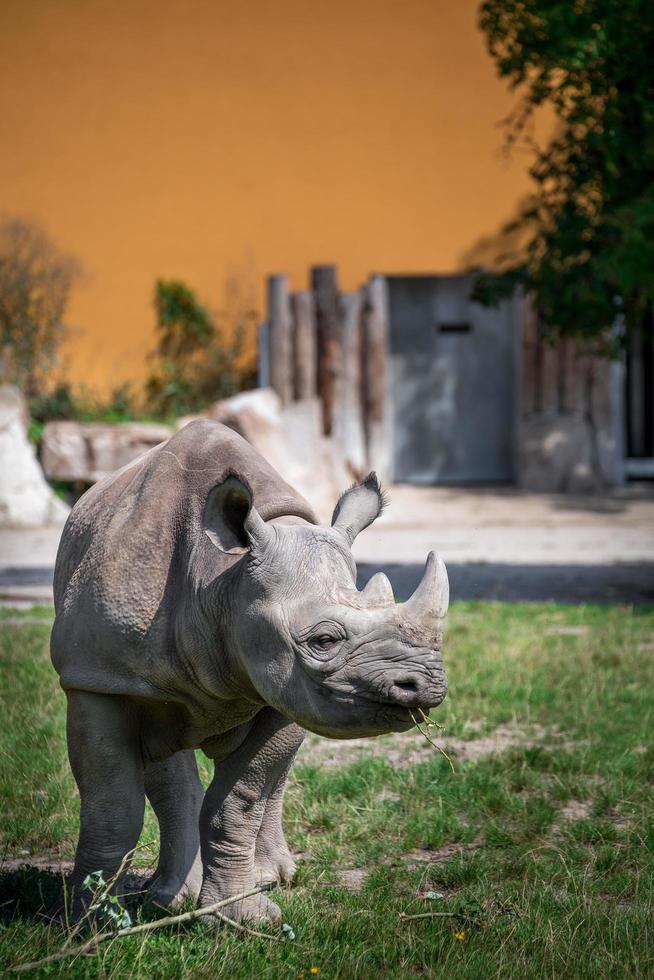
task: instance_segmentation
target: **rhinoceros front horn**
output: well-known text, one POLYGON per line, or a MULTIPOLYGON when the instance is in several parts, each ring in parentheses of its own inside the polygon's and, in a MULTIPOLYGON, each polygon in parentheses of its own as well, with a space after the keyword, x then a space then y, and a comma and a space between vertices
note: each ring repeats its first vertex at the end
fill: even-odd
POLYGON ((445 563, 432 551, 428 556, 422 579, 411 597, 403 606, 403 616, 410 622, 430 630, 435 629, 444 618, 447 612, 449 601, 449 584, 445 563))

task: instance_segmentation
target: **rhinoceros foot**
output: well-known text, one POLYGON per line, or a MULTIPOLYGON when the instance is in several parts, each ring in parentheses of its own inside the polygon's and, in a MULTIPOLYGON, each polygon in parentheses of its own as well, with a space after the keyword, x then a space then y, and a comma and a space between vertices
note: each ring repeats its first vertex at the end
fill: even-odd
MULTIPOLYGON (((280 908, 264 894, 257 894, 224 907, 221 911, 225 916, 237 922, 264 923, 279 927, 282 922, 282 916, 280 908)), ((201 908, 227 898, 228 894, 223 895, 210 893, 203 889, 198 903, 201 908)), ((230 890, 233 895, 244 889, 239 888, 230 890)), ((214 917, 213 921, 216 925, 220 925, 220 919, 214 917)))
POLYGON ((177 909, 189 898, 197 900, 200 893, 202 881, 202 866, 198 860, 184 881, 180 882, 179 877, 171 874, 163 875, 158 872, 154 874, 147 886, 147 900, 156 905, 171 909, 177 909))
POLYGON ((284 839, 270 839, 260 834, 257 840, 255 855, 255 870, 258 882, 277 882, 284 883, 292 881, 297 871, 297 866, 284 839))

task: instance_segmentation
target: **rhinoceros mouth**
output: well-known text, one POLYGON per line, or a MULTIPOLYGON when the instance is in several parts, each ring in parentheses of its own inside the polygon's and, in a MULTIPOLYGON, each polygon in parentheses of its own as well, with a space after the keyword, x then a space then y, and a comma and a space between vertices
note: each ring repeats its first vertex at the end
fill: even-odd
MULTIPOLYGON (((359 691, 352 695, 344 696, 340 693, 331 692, 329 700, 346 713, 341 720, 343 727, 343 734, 330 737, 358 737, 348 733, 347 728, 370 725, 379 734, 407 731, 414 727, 420 714, 419 705, 404 705, 395 700, 387 699, 379 692, 359 691)), ((445 695, 430 697, 424 707, 424 711, 441 703, 445 695)))
POLYGON ((396 732, 402 732, 407 731, 414 727, 416 723, 415 718, 415 713, 410 709, 394 705, 383 705, 376 717, 377 722, 389 731, 396 732))
POLYGON ((421 711, 428 711, 440 705, 446 697, 448 687, 444 684, 427 693, 417 700, 414 696, 407 697, 405 702, 402 690, 393 697, 375 692, 361 692, 358 696, 359 700, 364 700, 370 703, 398 713, 409 714, 415 714, 421 711))

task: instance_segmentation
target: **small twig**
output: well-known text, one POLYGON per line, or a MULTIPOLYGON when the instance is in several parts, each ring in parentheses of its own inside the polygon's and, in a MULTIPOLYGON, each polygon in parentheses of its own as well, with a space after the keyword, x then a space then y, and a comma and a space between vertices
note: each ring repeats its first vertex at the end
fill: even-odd
POLYGON ((99 888, 92 896, 92 901, 77 924, 73 927, 66 940, 61 948, 62 952, 69 948, 73 940, 79 933, 91 916, 93 904, 105 901, 113 887, 118 881, 127 867, 138 848, 137 846, 127 852, 124 856, 116 872, 104 886, 99 888))
POLYGON ((408 914, 401 912, 399 913, 399 917, 404 920, 409 920, 426 918, 437 917, 457 917, 457 913, 453 912, 437 911, 433 911, 431 912, 427 912, 416 914, 408 914))
MULTIPOLYGON (((430 736, 427 731, 423 730, 420 725, 414 714, 410 710, 410 714, 414 723, 418 730, 434 749, 435 748, 447 761, 454 775, 456 771, 451 759, 445 750, 434 741, 430 736)), ((423 721, 426 725, 441 728, 442 726, 437 725, 429 719, 427 717, 421 709, 419 709, 423 721)))
POLYGON ((274 941, 280 941, 281 937, 274 935, 261 932, 251 928, 230 918, 219 912, 214 912, 214 917, 222 921, 226 924, 234 928, 238 931, 256 937, 274 941))
POLYGON ((19 973, 28 971, 70 956, 87 954, 99 945, 104 942, 132 935, 150 932, 162 928, 192 921, 200 917, 214 914, 221 908, 265 891, 269 890, 275 886, 275 882, 266 882, 252 890, 235 895, 208 906, 172 916, 168 916, 157 920, 110 932, 99 933, 83 944, 74 948, 67 948, 40 960, 11 967, 9 971, 19 973))

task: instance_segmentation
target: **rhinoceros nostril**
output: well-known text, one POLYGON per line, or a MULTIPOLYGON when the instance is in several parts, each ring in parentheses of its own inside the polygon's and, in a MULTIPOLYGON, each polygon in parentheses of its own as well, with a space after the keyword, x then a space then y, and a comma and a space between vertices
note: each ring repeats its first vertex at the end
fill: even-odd
POLYGON ((418 690, 418 686, 415 681, 411 680, 406 680, 402 681, 396 681, 393 685, 393 687, 409 693, 416 693, 418 690))
POLYGON ((419 679, 408 677, 401 677, 393 681, 388 691, 388 697, 394 703, 408 707, 412 707, 418 704, 422 699, 422 686, 419 679))

